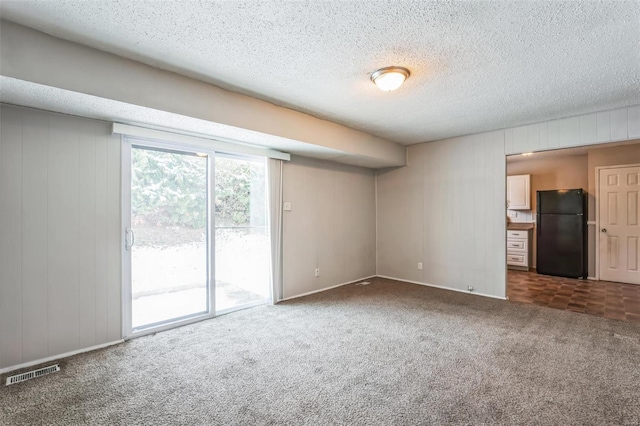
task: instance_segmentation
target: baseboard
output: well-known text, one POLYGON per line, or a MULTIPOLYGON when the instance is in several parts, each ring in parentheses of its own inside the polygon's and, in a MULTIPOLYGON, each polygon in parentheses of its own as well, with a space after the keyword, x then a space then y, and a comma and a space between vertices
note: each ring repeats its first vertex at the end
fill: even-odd
POLYGON ((376 275, 372 275, 370 276, 351 281, 339 284, 329 287, 317 290, 312 291, 297 295, 281 299, 278 303, 280 302, 294 299, 310 295, 326 291, 340 287, 376 277, 376 275))
POLYGON ((587 279, 590 280, 599 281, 596 277, 588 276, 587 275, 587 279))
POLYGON ((79 354, 96 350, 125 342, 121 339, 119 340, 90 347, 68 352, 61 354, 36 360, 21 364, 0 369, 0 374, 4 374, 13 371, 29 367, 58 360, 79 354))
POLYGON ((475 292, 471 292, 459 289, 449 287, 434 285, 432 284, 415 281, 397 278, 388 276, 378 275, 378 277, 383 278, 404 282, 414 284, 420 285, 446 290, 453 291, 466 294, 474 295, 491 298, 502 300, 507 300, 507 298, 498 296, 481 293, 475 292))

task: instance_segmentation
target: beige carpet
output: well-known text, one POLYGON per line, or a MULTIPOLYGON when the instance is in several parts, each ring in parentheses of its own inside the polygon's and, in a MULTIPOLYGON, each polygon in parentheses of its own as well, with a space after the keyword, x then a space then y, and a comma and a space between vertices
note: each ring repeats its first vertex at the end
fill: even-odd
POLYGON ((522 305, 376 278, 372 285, 361 287, 352 285, 274 306, 256 308, 128 342, 119 346, 62 361, 62 372, 0 389, 0 424, 198 425, 203 424, 292 425, 541 424, 584 425, 640 425, 640 325, 528 305, 522 305))

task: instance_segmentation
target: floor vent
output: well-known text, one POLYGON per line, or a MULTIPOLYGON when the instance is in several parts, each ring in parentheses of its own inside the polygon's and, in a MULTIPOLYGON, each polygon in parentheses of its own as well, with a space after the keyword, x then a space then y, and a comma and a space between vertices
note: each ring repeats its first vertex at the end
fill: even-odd
POLYGON ((370 282, 366 281, 361 281, 363 282, 359 282, 354 285, 358 286, 363 286, 371 284, 370 282))
POLYGON ((56 364, 51 366, 16 375, 8 377, 6 382, 6 386, 7 386, 21 382, 31 379, 39 377, 56 372, 60 371, 59 365, 56 364))

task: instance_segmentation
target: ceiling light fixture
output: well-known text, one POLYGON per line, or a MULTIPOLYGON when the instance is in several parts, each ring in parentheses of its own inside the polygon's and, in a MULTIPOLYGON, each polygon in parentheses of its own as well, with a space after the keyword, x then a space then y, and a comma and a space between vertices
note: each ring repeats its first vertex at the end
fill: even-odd
POLYGON ((533 152, 529 152, 521 154, 523 156, 529 156, 533 155, 533 152))
POLYGON ((376 70, 371 75, 371 80, 380 90, 389 92, 398 89, 410 75, 410 72, 407 68, 394 66, 390 66, 376 70))

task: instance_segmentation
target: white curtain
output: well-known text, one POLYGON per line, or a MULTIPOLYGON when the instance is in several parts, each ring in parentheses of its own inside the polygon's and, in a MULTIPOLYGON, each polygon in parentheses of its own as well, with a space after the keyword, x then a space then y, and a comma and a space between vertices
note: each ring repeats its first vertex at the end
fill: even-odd
POLYGON ((272 303, 276 304, 283 299, 283 264, 282 255, 283 251, 282 244, 283 214, 283 160, 268 158, 268 163, 269 213, 270 223, 269 227, 271 244, 271 278, 272 288, 271 293, 272 303))

